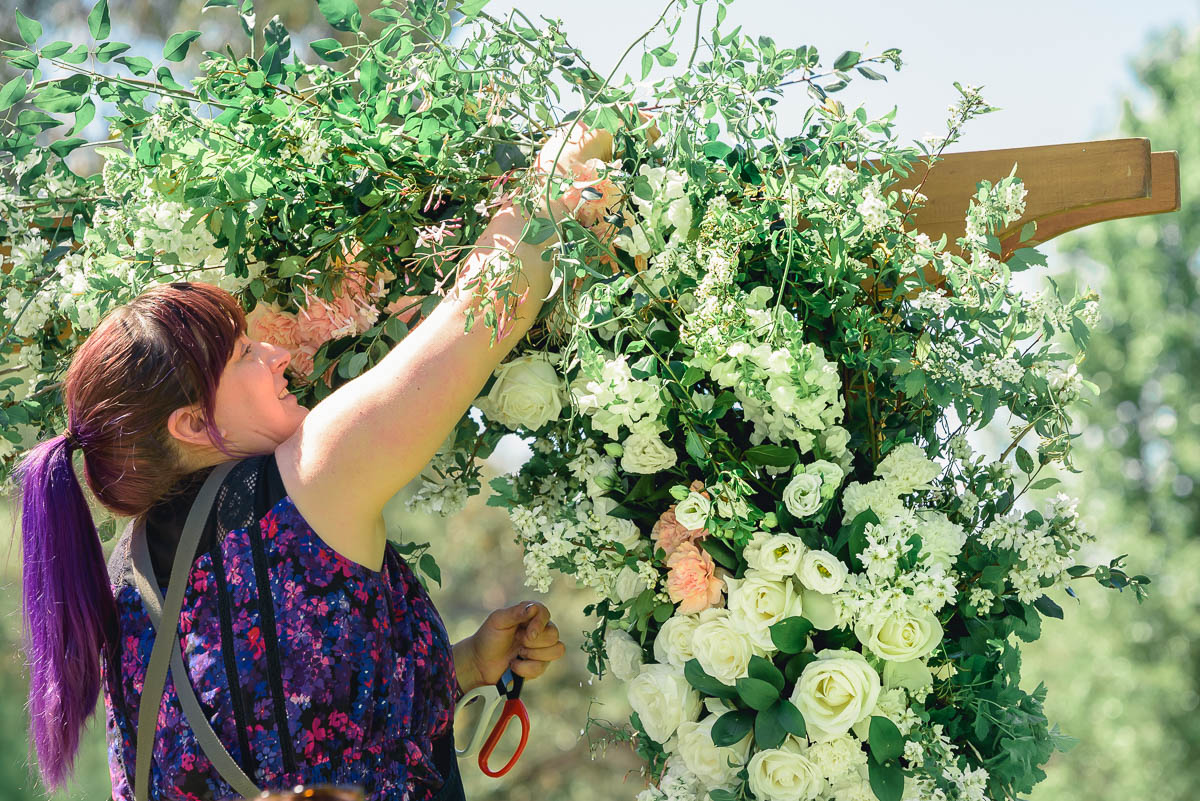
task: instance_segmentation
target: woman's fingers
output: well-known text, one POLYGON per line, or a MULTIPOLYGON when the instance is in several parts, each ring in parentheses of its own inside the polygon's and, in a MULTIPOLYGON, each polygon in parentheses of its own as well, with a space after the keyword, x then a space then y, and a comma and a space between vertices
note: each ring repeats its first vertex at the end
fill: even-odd
POLYGON ((556 625, 548 619, 548 611, 547 618, 540 626, 531 625, 526 628, 524 639, 524 644, 533 647, 550 645, 558 641, 559 637, 559 631, 556 625))
POLYGON ((529 661, 550 662, 562 658, 565 654, 565 644, 557 642, 552 645, 541 647, 529 647, 521 648, 518 652, 518 661, 529 661))

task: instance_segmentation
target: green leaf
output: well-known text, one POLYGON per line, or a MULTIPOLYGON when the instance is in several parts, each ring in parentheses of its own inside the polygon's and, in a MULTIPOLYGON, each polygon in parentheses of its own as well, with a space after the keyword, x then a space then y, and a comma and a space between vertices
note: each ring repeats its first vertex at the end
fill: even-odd
POLYGON ((347 55, 341 48, 341 44, 338 40, 331 38, 323 38, 310 43, 310 48, 321 58, 326 61, 332 62, 344 59, 347 55))
POLYGON ((6 82, 0 90, 0 111, 3 111, 13 106, 24 98, 27 92, 27 85, 25 80, 22 76, 18 76, 6 82))
POLYGON ((761 711, 767 709, 779 700, 780 690, 770 683, 756 678, 744 677, 736 680, 737 693, 741 700, 753 709, 761 711))
POLYGON ((857 51, 845 51, 839 56, 834 65, 834 70, 846 70, 856 65, 861 58, 861 53, 857 51))
POLYGON ((173 34, 168 39, 163 51, 164 59, 174 62, 182 62, 186 57, 190 44, 200 36, 202 32, 195 30, 190 30, 173 34))
POLYGON ((759 712, 755 719, 754 728, 754 734, 755 744, 761 749, 773 749, 781 746, 787 736, 787 731, 782 725, 778 717, 776 704, 759 712))
POLYGON ((728 685, 708 675, 700 665, 698 659, 691 659, 685 665, 684 674, 690 685, 703 694, 725 699, 732 699, 738 696, 736 688, 728 685))
POLYGON ((741 741, 753 728, 756 716, 752 710, 735 710, 721 715, 713 725, 711 735, 714 745, 721 747, 733 745, 741 741))
POLYGON ((739 797, 732 792, 721 788, 716 788, 708 791, 708 794, 710 801, 739 801, 739 797))
POLYGON ((152 62, 146 58, 138 56, 124 56, 116 59, 117 63, 121 63, 128 67, 133 74, 137 76, 145 76, 150 72, 153 66, 152 62))
POLYGON ((59 40, 51 43, 43 47, 40 51, 41 57, 52 59, 57 58, 71 49, 72 45, 68 42, 59 40))
POLYGON ((772 684, 778 692, 782 692, 785 685, 785 678, 783 674, 770 660, 758 655, 752 655, 748 667, 748 675, 752 678, 758 679, 772 684))
POLYGON ((72 64, 80 64, 87 60, 89 55, 88 46, 85 44, 80 44, 68 53, 60 57, 63 61, 72 64))
POLYGON ((7 50, 3 52, 3 56, 8 59, 13 66, 19 69, 37 69, 39 64, 39 56, 31 50, 7 50))
POLYGON ((685 439, 685 447, 688 453, 695 461, 700 462, 704 461, 707 457, 701 440, 698 434, 693 430, 689 430, 685 439))
POLYGON ((16 22, 19 34, 22 40, 30 46, 34 45, 38 38, 42 35, 43 29, 41 24, 35 20, 28 18, 17 9, 15 13, 16 22))
POLYGON ((61 158, 66 156, 70 152, 77 148, 81 145, 85 144, 87 140, 80 137, 73 137, 65 139, 57 140, 49 145, 51 151, 61 158))
POLYGON ((255 89, 260 89, 265 85, 266 75, 260 70, 254 70, 247 74, 245 83, 249 87, 255 89))
POLYGON ((419 568, 431 578, 440 586, 441 584, 441 578, 440 569, 434 558, 430 553, 426 552, 420 558, 418 564, 419 568))
POLYGON ((130 45, 125 43, 117 42, 106 42, 96 49, 96 53, 97 59, 104 63, 111 61, 112 59, 130 49, 130 45))
POLYGON ((337 30, 357 32, 361 26, 362 20, 361 14, 354 0, 317 0, 318 7, 330 25, 337 30))
POLYGON ((462 14, 465 20, 470 20, 477 16, 481 10, 485 7, 490 0, 463 0, 458 6, 457 10, 462 14))
POLYGON ((1047 596, 1043 595, 1033 602, 1033 606, 1043 615, 1061 620, 1064 618, 1064 613, 1061 607, 1053 600, 1047 596))
POLYGON ((236 4, 236 0, 207 0, 202 8, 202 12, 211 8, 226 7, 234 7, 236 4))
POLYGON ((371 95, 375 94, 379 88, 379 68, 377 62, 372 59, 366 59, 361 64, 359 70, 359 82, 362 87, 364 93, 371 95))
POLYGON ((99 0, 89 13, 88 18, 89 29, 94 39, 99 40, 105 39, 109 36, 111 29, 111 24, 108 4, 108 0, 99 0))
POLYGON ((902 769, 896 764, 886 766, 879 764, 876 760, 868 758, 869 781, 872 790, 879 801, 901 801, 903 796, 904 776, 902 769))
POLYGON ((789 733, 797 737, 806 737, 806 725, 803 715, 789 699, 781 699, 776 714, 781 726, 789 733))
POLYGON ((1031 474, 1034 470, 1034 463, 1030 454, 1022 447, 1016 448, 1016 461, 1019 467, 1025 474, 1031 474))
POLYGON ((542 217, 533 217, 526 225, 520 240, 532 244, 539 244, 549 238, 555 232, 555 225, 550 219, 542 217))
POLYGON ((805 667, 816 659, 815 654, 811 652, 802 652, 791 657, 785 669, 785 677, 789 683, 795 683, 799 678, 805 667))
POLYGON ((795 464, 798 460, 798 455, 794 448, 785 446, 767 445, 759 445, 748 449, 744 452, 744 456, 747 461, 753 464, 768 466, 787 467, 795 464))
POLYGON ((870 718, 868 741, 871 753, 879 763, 887 763, 897 759, 903 754, 904 744, 904 739, 897 726, 888 718, 876 715, 870 718))
POLYGON ((770 626, 770 630, 772 641, 780 651, 790 654, 797 654, 804 650, 807 644, 808 634, 815 628, 810 621, 802 617, 791 617, 770 626))

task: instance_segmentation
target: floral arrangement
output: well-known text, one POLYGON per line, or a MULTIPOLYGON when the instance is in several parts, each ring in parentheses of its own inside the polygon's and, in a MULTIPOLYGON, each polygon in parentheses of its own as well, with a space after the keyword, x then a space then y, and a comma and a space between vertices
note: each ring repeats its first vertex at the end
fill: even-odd
MULTIPOLYGON (((1074 501, 1061 493, 1031 506, 1028 495, 1054 488, 1053 464, 1070 470, 1071 407, 1091 385, 1077 372, 1098 307, 1094 294, 1020 293, 1012 275, 1044 261, 1033 247, 1003 253, 997 235, 1023 217, 1025 193, 1016 175, 980 184, 957 242, 933 241, 908 224, 923 195, 889 189, 898 177, 928 169, 986 104, 976 88, 959 86, 944 136, 905 147, 896 142, 890 119, 835 100, 852 76, 883 80, 874 67, 902 64, 898 51, 842 53, 827 70, 813 47, 787 48, 726 29, 727 2, 675 2, 625 53, 641 48, 641 79, 598 75, 553 22, 490 18, 478 2, 463 3, 455 20, 431 0, 371 12, 385 27, 369 40, 352 0, 321 0, 329 24, 356 40, 320 39, 309 47, 336 68, 300 61, 278 19, 267 23, 261 56, 207 53, 190 91, 161 66, 152 82, 84 71, 43 81, 41 62, 67 70, 83 61, 66 42, 37 46, 41 26, 18 15, 23 43, 4 57, 32 73, 0 88, 0 110, 35 92, 1 144, 16 182, 0 199, 10 252, 0 279, 6 306, 0 410, 12 450, 56 421, 55 376, 64 356, 104 311, 154 280, 213 280, 244 297, 255 333, 289 347, 303 399, 316 400, 377 362, 438 300, 495 205, 543 192, 566 198, 567 219, 531 221, 525 238, 542 242, 553 233, 554 299, 529 337, 496 372, 476 404, 483 418, 464 418, 423 475, 413 506, 449 515, 481 488, 479 458, 513 431, 530 441, 533 455, 516 474, 492 480, 489 503, 508 509, 531 586, 544 591, 557 572, 595 590, 589 668, 627 682, 631 725, 605 727, 645 757, 648 784, 637 800, 786 801, 1016 798, 1036 785, 1052 752, 1069 742, 1044 717, 1044 690, 1020 687, 1020 644, 1039 638, 1042 618, 1064 615, 1054 596, 1084 577, 1143 597, 1148 578, 1126 574, 1121 558, 1093 567, 1078 562, 1088 540, 1074 501), (579 96, 570 117, 617 132, 617 156, 543 183, 525 177, 530 152, 557 125, 563 88, 579 96), (38 148, 33 135, 68 112, 76 133, 95 115, 95 96, 118 104, 102 175, 77 177, 62 158, 84 140, 38 148), (813 98, 799 134, 780 134, 773 107, 791 85, 813 98), (1011 425, 997 453, 975 453, 967 434, 995 427, 1001 414, 1011 425), (450 44, 452 21, 465 33, 450 44)), ((502 333, 516 304, 513 261, 495 258, 477 279, 481 322, 502 333)), ((89 16, 100 57, 144 77, 154 66, 109 41, 105 0, 89 16)), ((172 36, 163 58, 179 61, 196 35, 172 36)))

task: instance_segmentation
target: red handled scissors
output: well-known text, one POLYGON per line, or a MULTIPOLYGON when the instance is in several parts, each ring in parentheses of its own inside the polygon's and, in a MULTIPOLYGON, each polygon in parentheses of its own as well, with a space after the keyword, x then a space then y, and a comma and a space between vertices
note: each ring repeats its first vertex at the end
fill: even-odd
POLYGON ((478 764, 484 774, 493 778, 501 776, 510 771, 522 753, 527 743, 530 731, 530 723, 526 707, 519 697, 524 678, 515 674, 509 669, 496 684, 479 687, 466 694, 456 705, 456 720, 460 719, 458 713, 472 703, 481 703, 482 707, 466 734, 466 746, 460 749, 457 745, 463 739, 456 734, 456 754, 460 757, 467 757, 479 751, 478 764), (521 721, 521 738, 515 752, 506 765, 496 771, 490 769, 487 763, 513 717, 521 721))

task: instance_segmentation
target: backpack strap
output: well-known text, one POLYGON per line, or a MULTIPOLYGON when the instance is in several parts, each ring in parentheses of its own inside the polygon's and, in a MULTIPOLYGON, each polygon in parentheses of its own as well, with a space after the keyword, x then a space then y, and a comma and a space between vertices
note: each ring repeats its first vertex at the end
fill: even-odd
POLYGON ((246 797, 256 797, 261 791, 237 764, 217 736, 200 706, 188 677, 176 639, 183 600, 191 567, 202 532, 212 509, 217 491, 236 462, 229 461, 215 467, 205 481, 192 505, 176 550, 165 599, 155 581, 143 518, 131 522, 131 573, 156 635, 145 677, 138 713, 134 792, 135 801, 149 801, 149 777, 158 716, 168 671, 170 671, 185 717, 201 748, 221 777, 239 794, 246 797))

